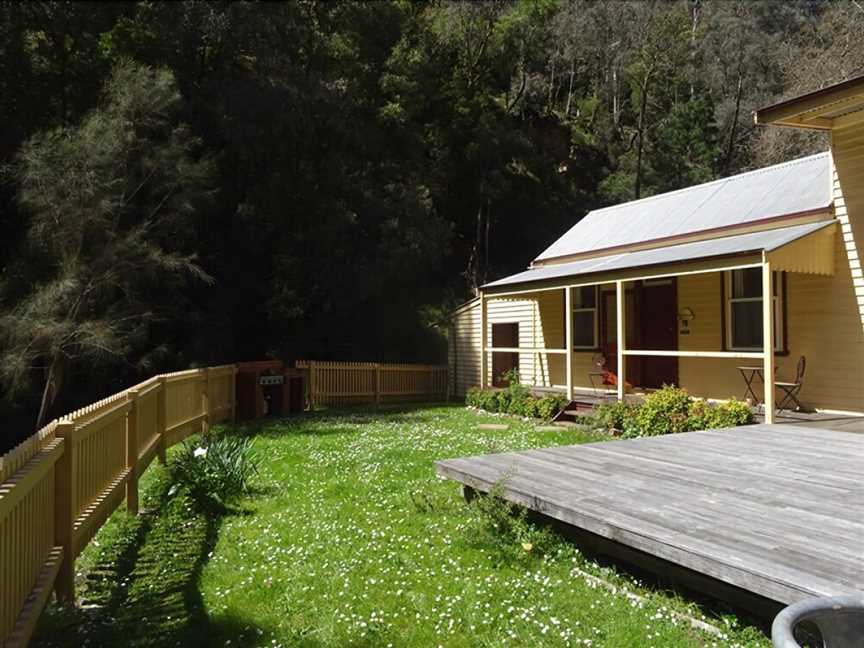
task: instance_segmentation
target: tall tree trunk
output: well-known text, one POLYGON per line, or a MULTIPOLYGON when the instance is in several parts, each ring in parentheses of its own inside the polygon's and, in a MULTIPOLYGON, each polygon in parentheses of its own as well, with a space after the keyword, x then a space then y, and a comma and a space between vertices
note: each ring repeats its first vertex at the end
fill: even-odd
POLYGON ((486 283, 489 275, 489 270, 490 264, 489 260, 490 244, 491 210, 491 201, 488 197, 486 203, 485 223, 484 244, 484 258, 485 260, 480 279, 481 281, 480 285, 486 283))
POLYGON ((465 274, 470 288, 473 294, 479 295, 479 286, 483 283, 481 279, 481 248, 484 230, 483 223, 483 205, 481 202, 477 212, 475 226, 475 235, 465 274))
POLYGON ((648 95, 650 84, 650 73, 647 73, 642 88, 637 126, 637 159, 635 180, 634 187, 634 197, 637 199, 641 197, 642 174, 644 144, 644 136, 648 95))
POLYGON ((738 75, 735 99, 735 108, 732 121, 730 127, 722 168, 722 172, 726 174, 731 166, 731 162, 734 150, 735 137, 737 133, 737 128, 741 102, 743 91, 743 79, 741 73, 739 61, 738 75))
POLYGON ((573 93, 573 85, 575 73, 575 58, 571 60, 568 90, 566 106, 565 111, 565 117, 569 117, 571 108, 571 104, 573 93))
POLYGON ((701 4, 700 0, 691 0, 691 22, 690 51, 689 55, 690 61, 690 68, 688 75, 690 79, 690 99, 692 100, 695 95, 695 86, 694 81, 696 66, 696 56, 697 54, 696 39, 701 10, 701 4))
POLYGON ((56 352, 52 357, 48 367, 39 411, 36 422, 36 430, 40 429, 46 424, 49 413, 58 395, 63 383, 65 364, 65 360, 62 352, 56 352))

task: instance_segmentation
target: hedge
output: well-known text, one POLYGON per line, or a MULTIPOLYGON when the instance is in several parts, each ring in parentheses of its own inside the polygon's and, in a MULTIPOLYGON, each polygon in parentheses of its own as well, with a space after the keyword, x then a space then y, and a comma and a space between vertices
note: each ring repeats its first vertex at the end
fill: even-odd
POLYGON ((485 389, 473 388, 469 389, 466 395, 466 405, 494 413, 503 413, 532 418, 537 418, 548 420, 552 418, 567 405, 568 401, 563 395, 552 395, 537 397, 531 394, 529 389, 519 383, 518 376, 509 374, 504 377, 510 383, 506 389, 485 389))
POLYGON ((665 385, 663 388, 647 396, 643 403, 619 402, 601 405, 597 409, 595 419, 599 427, 620 432, 623 437, 628 438, 652 436, 691 431, 739 426, 753 423, 753 413, 746 403, 733 399, 729 401, 713 405, 705 401, 692 398, 686 390, 665 385))

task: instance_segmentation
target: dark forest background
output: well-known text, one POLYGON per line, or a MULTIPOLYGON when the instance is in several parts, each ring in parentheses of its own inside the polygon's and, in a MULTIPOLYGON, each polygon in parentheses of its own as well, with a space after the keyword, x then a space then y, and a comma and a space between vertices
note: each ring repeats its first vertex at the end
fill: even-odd
POLYGON ((0 3, 0 345, 4 425, 0 446, 32 431, 38 413, 48 418, 158 371, 268 356, 352 360, 441 361, 445 342, 435 323, 485 281, 524 268, 532 258, 592 208, 678 188, 826 148, 819 136, 752 127, 752 109, 786 96, 864 73, 864 5, 859 1, 755 1, 599 2, 538 0, 513 2, 64 3, 0 3))

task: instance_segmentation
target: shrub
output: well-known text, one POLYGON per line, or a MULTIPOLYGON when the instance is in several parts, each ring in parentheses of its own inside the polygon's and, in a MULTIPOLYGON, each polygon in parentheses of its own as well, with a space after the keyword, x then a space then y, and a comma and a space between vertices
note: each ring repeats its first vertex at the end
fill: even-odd
POLYGON ((508 412, 511 400, 511 396, 509 392, 505 390, 494 392, 494 398, 495 404, 493 407, 492 411, 504 413, 508 412))
POLYGON ((522 415, 529 418, 542 418, 539 413, 538 408, 539 399, 530 397, 523 401, 523 410, 522 415))
POLYGON ((691 407, 693 400, 687 391, 673 386, 664 386, 663 388, 649 395, 638 409, 635 418, 635 426, 624 428, 624 436, 655 436, 686 431, 691 407))
POLYGON ((253 476, 257 474, 258 458, 250 438, 224 435, 210 437, 199 441, 187 440, 181 447, 171 462, 170 469, 172 478, 179 487, 185 488, 197 503, 206 506, 223 506, 248 493, 253 476))
POLYGON ((470 388, 466 394, 466 405, 490 412, 500 412, 525 417, 547 419, 551 418, 567 405, 567 400, 562 396, 553 395, 537 398, 532 395, 527 387, 512 382, 507 389, 501 390, 470 388))
POLYGON ((566 406, 568 401, 563 396, 549 395, 536 400, 536 410, 538 418, 546 420, 550 419, 554 416, 566 406))
POLYGON ((688 430, 698 430, 733 427, 750 424, 754 421, 751 409, 746 403, 733 399, 733 400, 715 405, 711 405, 704 401, 698 400, 693 402, 690 408, 687 427, 688 430))
POLYGON ((752 424, 754 420, 753 413, 749 405, 745 402, 734 399, 717 405, 713 408, 714 414, 714 419, 712 422, 712 427, 731 427, 752 424))
POLYGON ((621 401, 609 402, 596 407, 594 419, 597 426, 608 431, 615 430, 623 431, 629 426, 631 427, 639 407, 638 405, 621 401))
POLYGON ((598 422, 608 429, 612 427, 622 430, 622 435, 626 438, 645 436, 652 436, 698 430, 739 426, 753 423, 752 412, 746 403, 734 400, 716 405, 712 405, 702 400, 694 400, 685 390, 671 386, 666 386, 648 396, 641 406, 629 404, 617 403, 602 406, 595 417, 598 422))
POLYGON ((713 416, 713 409, 709 403, 703 400, 694 400, 689 409, 687 427, 688 431, 701 430, 708 429, 713 416))
POLYGON ((502 499, 503 486, 499 481, 487 495, 480 495, 470 502, 469 509, 470 515, 466 530, 466 537, 472 542, 484 548, 491 559, 503 564, 526 560, 552 552, 560 542, 560 538, 547 527, 538 526, 529 519, 527 509, 502 499))
POLYGON ((481 409, 492 412, 498 411, 499 402, 497 390, 482 390, 478 388, 472 388, 466 396, 466 404, 481 409))

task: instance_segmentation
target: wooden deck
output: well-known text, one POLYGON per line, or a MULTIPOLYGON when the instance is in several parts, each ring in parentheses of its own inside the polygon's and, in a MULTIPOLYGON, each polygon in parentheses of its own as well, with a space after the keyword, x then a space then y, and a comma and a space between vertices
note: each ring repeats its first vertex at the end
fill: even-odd
POLYGON ((661 561, 708 577, 709 589, 712 583, 785 604, 813 595, 837 595, 864 591, 864 440, 859 434, 783 424, 770 426, 761 425, 631 440, 623 440, 438 461, 436 472, 484 493, 499 483, 502 496, 538 512, 661 561))

